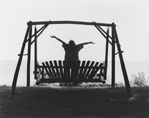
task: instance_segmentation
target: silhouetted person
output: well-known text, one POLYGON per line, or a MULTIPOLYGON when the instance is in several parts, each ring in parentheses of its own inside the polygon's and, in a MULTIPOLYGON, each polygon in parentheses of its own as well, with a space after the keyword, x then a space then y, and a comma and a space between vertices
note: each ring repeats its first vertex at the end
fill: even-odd
MULTIPOLYGON (((54 38, 61 42, 63 47, 65 51, 65 56, 66 66, 68 67, 72 67, 77 66, 77 61, 79 61, 79 57, 78 54, 80 50, 85 46, 83 45, 91 44, 95 44, 93 42, 89 42, 81 43, 76 45, 74 41, 72 40, 70 40, 68 44, 63 41, 55 36, 51 36, 51 38, 54 38)), ((73 83, 73 85, 77 85, 80 83, 73 83)), ((77 73, 77 70, 72 71, 75 73, 77 73)), ((68 74, 69 71, 70 70, 66 70, 68 74)), ((67 83, 64 84, 67 85, 67 83)))
POLYGON ((72 40, 70 40, 68 44, 63 41, 55 36, 51 36, 51 38, 54 38, 61 42, 63 47, 65 51, 65 60, 68 61, 70 60, 77 61, 79 60, 79 58, 78 54, 80 50, 85 46, 83 45, 91 44, 95 44, 93 42, 89 42, 81 43, 76 45, 74 41, 72 40))

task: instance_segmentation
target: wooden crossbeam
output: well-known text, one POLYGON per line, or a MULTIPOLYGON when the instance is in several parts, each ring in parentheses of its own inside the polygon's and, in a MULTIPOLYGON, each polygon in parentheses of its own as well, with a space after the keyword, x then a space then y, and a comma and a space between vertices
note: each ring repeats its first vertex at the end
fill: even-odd
MULTIPOLYGON (((114 54, 116 55, 120 53, 118 52, 116 53, 114 54)), ((122 54, 124 51, 121 51, 122 54)))
MULTIPOLYGON (((40 83, 55 83, 68 82, 75 82, 71 79, 65 79, 67 80, 63 79, 46 79, 44 78, 40 80, 40 83)), ((74 81, 79 83, 80 81, 80 83, 83 82, 104 82, 100 79, 90 79, 84 80, 86 79, 82 80, 77 79, 74 81)))
MULTIPOLYGON (((29 22, 27 23, 33 25, 37 25, 50 24, 70 24, 83 25, 94 25, 94 22, 90 22, 78 21, 42 21, 38 22, 39 21, 35 22, 29 22)), ((104 23, 95 23, 96 25, 105 26, 112 27, 112 24, 104 23)))
MULTIPOLYGON (((27 56, 29 54, 22 54, 22 56, 27 56)), ((21 54, 18 54, 18 56, 21 56, 21 54)))
MULTIPOLYGON (((91 69, 95 67, 91 66, 85 67, 86 66, 82 67, 84 66, 79 66, 77 67, 72 67, 75 68, 81 68, 79 69, 84 68, 85 69, 86 68, 91 69)), ((52 65, 54 66, 52 67, 56 69, 57 68, 63 68, 61 69, 67 68, 67 67, 61 66, 57 65, 59 66, 52 65)), ((43 66, 42 65, 38 65, 38 68, 42 68, 43 66)), ((104 67, 100 67, 103 69, 104 69, 104 67)), ((47 65, 46 68, 48 68, 47 65)), ((91 62, 94 63, 96 62, 91 62)), ((68 67, 68 68, 69 68, 70 67, 68 67)))

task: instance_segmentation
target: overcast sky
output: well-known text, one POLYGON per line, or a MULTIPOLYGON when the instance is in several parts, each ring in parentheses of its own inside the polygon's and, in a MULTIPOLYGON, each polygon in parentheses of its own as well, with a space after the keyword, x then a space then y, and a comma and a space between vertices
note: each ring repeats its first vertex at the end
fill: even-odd
MULTIPOLYGON (((64 20, 83 21, 90 22, 94 21, 100 23, 110 23, 114 22, 116 25, 118 35, 122 50, 124 50, 123 56, 126 61, 149 61, 149 0, 0 0, 0 60, 17 60, 22 44, 27 26, 27 21, 55 21, 64 20)), ((80 59, 90 60, 104 60, 105 40, 95 27, 91 26, 67 25, 51 25, 45 30, 38 40, 38 59, 46 60, 55 59, 64 59, 64 51, 61 44, 57 40, 50 38, 50 35, 55 35, 63 40, 67 43, 71 38, 77 43, 88 41, 92 41, 96 43, 93 45, 86 45, 80 53, 80 59)), ((111 57, 108 58, 111 59, 111 57)), ((118 59, 118 57, 115 58, 118 59)))

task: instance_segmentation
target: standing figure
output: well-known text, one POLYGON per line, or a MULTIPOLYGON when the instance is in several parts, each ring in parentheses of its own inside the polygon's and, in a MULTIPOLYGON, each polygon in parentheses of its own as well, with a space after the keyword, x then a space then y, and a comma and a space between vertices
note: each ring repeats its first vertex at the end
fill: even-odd
MULTIPOLYGON (((56 39, 62 43, 62 47, 64 48, 65 52, 65 57, 66 65, 64 66, 71 67, 69 68, 76 66, 77 66, 77 61, 79 61, 79 57, 78 54, 79 56, 79 51, 85 46, 83 45, 91 44, 95 44, 93 42, 89 42, 81 43, 76 45, 74 41, 72 40, 70 40, 68 44, 63 41, 59 38, 58 38, 55 36, 51 36, 51 38, 55 38, 56 39)), ((73 85, 77 85, 80 83, 73 83, 73 85)), ((77 69, 76 71, 73 73, 77 73, 77 69)), ((65 70, 69 73, 68 71, 70 70, 65 70)), ((68 85, 66 82, 65 85, 68 85)))
POLYGON ((79 55, 78 57, 79 51, 85 46, 83 45, 91 44, 95 44, 93 42, 89 42, 81 43, 76 45, 74 41, 72 40, 70 40, 68 44, 63 41, 55 36, 51 36, 51 38, 54 38, 61 42, 63 47, 65 51, 65 61, 71 61, 69 60, 78 61, 79 59, 79 55))

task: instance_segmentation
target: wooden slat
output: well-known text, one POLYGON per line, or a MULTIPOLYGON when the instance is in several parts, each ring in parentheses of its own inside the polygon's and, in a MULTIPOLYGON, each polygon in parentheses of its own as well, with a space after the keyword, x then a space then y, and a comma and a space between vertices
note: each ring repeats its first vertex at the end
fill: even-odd
POLYGON ((51 76, 47 68, 44 67, 46 67, 45 63, 42 63, 43 66, 46 71, 46 72, 48 75, 51 80, 51 76))
POLYGON ((78 76, 78 79, 82 79, 82 75, 84 68, 83 69, 84 66, 86 61, 83 61, 81 66, 82 68, 80 68, 80 70, 78 74, 79 78, 78 76))
POLYGON ((97 68, 99 63, 97 62, 96 62, 93 69, 92 69, 88 78, 89 80, 92 79, 93 79, 94 73, 94 72, 97 68))
POLYGON ((66 79, 66 67, 65 69, 66 65, 66 62, 64 60, 63 62, 64 72, 63 70, 64 74, 64 79, 66 79))
POLYGON ((42 69, 42 78, 44 78, 44 66, 42 69))
MULTIPOLYGON (((81 70, 81 68, 85 69, 86 68, 91 69, 89 68, 95 68, 93 66, 91 67, 90 66, 88 67, 83 66, 85 67, 81 67, 81 64, 79 67, 81 70)), ((55 69, 58 68, 62 68, 63 70, 64 66, 60 67, 60 66, 57 67, 53 65, 53 66, 55 69)), ((37 67, 41 68, 44 66, 40 65, 37 67)), ((47 65, 46 68, 48 68, 47 65)), ((105 68, 103 67, 102 67, 103 69, 105 68)), ((78 68, 78 67, 77 66, 77 68, 78 68)))
MULTIPOLYGON (((56 68, 56 73, 58 78, 60 79, 61 78, 59 69, 60 68, 56 68)), ((56 60, 54 60, 54 63, 56 67, 58 67, 58 64, 56 60)))
POLYGON ((85 76, 84 75, 84 79, 86 79, 87 80, 92 69, 95 62, 93 60, 89 66, 92 67, 88 69, 85 76))
POLYGON ((92 79, 95 75, 99 70, 99 68, 100 70, 103 64, 101 62, 100 64, 96 69, 95 67, 93 74, 92 72, 92 77, 91 77, 92 79))
POLYGON ((45 62, 47 67, 48 67, 49 72, 51 76, 51 78, 54 78, 54 74, 53 74, 50 66, 48 62, 45 62))
MULTIPOLYGON (((62 68, 59 68, 60 72, 59 70, 61 77, 61 79, 64 79, 64 73, 62 68)), ((60 60, 57 62, 59 63, 59 67, 62 67, 62 61, 60 60)))
MULTIPOLYGON (((101 76, 105 77, 104 76, 106 75, 103 74, 103 70, 106 70, 102 68, 101 67, 100 72, 98 76, 100 80, 101 76)), ((104 79, 105 79, 105 78, 104 77, 104 79)))
POLYGON ((51 69, 51 70, 53 74, 55 79, 57 79, 57 76, 54 68, 53 65, 52 61, 49 61, 49 62, 51 69))
MULTIPOLYGON (((84 70, 82 74, 82 79, 85 79, 85 74, 86 76, 87 70, 89 68, 84 68, 84 70)), ((90 63, 90 61, 87 61, 85 67, 88 67, 90 63)))
POLYGON ((76 67, 74 67, 74 69, 73 72, 74 70, 72 77, 73 78, 77 80, 79 77, 80 65, 81 61, 77 61, 76 63, 76 67))

